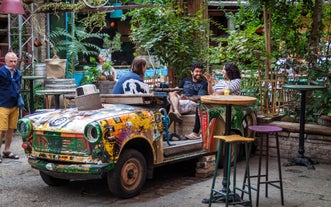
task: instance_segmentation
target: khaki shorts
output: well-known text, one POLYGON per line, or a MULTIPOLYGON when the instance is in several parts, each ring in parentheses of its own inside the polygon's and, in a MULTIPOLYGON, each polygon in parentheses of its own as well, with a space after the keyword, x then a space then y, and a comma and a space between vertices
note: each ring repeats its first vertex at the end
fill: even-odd
POLYGON ((5 131, 9 129, 16 129, 17 121, 18 121, 19 113, 18 107, 14 107, 10 108, 0 107, 0 131, 5 131))
POLYGON ((189 100, 179 100, 179 112, 182 114, 194 114, 196 111, 197 103, 193 101, 189 100))

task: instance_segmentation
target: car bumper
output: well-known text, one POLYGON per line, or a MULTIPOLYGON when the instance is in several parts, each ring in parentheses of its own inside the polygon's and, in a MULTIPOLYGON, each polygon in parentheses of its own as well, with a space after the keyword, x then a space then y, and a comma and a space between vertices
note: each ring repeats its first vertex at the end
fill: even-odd
POLYGON ((28 161, 30 165, 34 168, 47 174, 58 178, 65 179, 92 179, 101 178, 108 172, 114 168, 114 163, 106 163, 98 164, 90 163, 92 164, 80 163, 56 163, 45 160, 41 160, 29 158, 28 161))

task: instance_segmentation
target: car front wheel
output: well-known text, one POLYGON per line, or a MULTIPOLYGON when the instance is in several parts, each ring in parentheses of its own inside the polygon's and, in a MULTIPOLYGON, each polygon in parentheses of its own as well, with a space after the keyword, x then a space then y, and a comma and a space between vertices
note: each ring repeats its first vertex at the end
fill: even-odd
POLYGON ((52 186, 62 186, 68 183, 70 181, 66 179, 64 179, 56 178, 45 173, 41 171, 39 172, 42 179, 47 185, 52 186))
POLYGON ((146 176, 147 166, 146 161, 143 155, 138 151, 133 149, 129 149, 125 151, 120 157, 113 170, 108 173, 107 177, 108 187, 111 193, 118 197, 123 198, 129 198, 139 194, 146 180, 146 176))

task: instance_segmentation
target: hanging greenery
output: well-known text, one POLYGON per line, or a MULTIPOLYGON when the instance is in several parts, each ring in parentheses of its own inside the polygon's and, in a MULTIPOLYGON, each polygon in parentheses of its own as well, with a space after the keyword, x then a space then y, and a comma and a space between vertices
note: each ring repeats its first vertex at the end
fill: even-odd
POLYGON ((49 12, 51 11, 56 13, 57 11, 61 11, 61 12, 65 11, 78 12, 83 9, 88 7, 85 5, 83 1, 79 1, 79 2, 73 4, 69 2, 53 2, 42 4, 38 8, 38 9, 34 11, 39 12, 49 12))
MULTIPOLYGON (((96 28, 100 30, 106 26, 106 11, 90 10, 88 10, 89 7, 82 1, 78 1, 77 3, 61 2, 53 2, 40 5, 35 11, 36 12, 51 12, 56 15, 60 12, 65 12, 63 11, 81 13, 83 12, 85 14, 83 18, 82 18, 77 21, 81 23, 85 26, 84 27, 92 31, 96 28)), ((101 1, 99 0, 95 1, 92 2, 97 3, 101 1)))
POLYGON ((168 68, 173 69, 174 78, 179 79, 187 75, 190 65, 195 61, 207 62, 208 50, 208 43, 207 20, 202 20, 202 15, 200 11, 197 15, 183 15, 183 8, 179 6, 171 1, 167 1, 167 4, 164 0, 163 4, 158 5, 155 3, 153 7, 132 10, 127 15, 131 16, 131 30, 130 37, 132 41, 136 46, 136 54, 145 54, 149 53, 156 56, 161 62, 161 64, 168 65, 168 68))

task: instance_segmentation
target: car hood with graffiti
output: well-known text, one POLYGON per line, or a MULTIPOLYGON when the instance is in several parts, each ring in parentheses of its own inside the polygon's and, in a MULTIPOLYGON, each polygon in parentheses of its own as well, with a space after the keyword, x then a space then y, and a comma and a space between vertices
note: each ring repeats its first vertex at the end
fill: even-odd
POLYGON ((132 113, 139 110, 139 108, 127 105, 118 105, 110 105, 105 108, 100 109, 96 110, 80 111, 76 108, 74 108, 63 110, 47 110, 41 111, 31 115, 25 116, 33 123, 33 130, 39 131, 69 132, 70 133, 84 133, 84 129, 87 124, 95 121, 109 118, 114 116, 118 117, 124 114, 132 113))
POLYGON ((37 168, 41 166, 33 165, 32 160, 55 160, 58 162, 71 162, 94 163, 102 162, 103 163, 112 163, 116 161, 123 145, 130 139, 139 138, 144 139, 151 145, 159 140, 162 135, 162 120, 160 112, 128 105, 116 104, 109 104, 107 107, 95 110, 81 111, 75 108, 59 110, 43 110, 19 119, 17 126, 19 132, 23 140, 23 147, 29 158, 30 164, 37 168))

